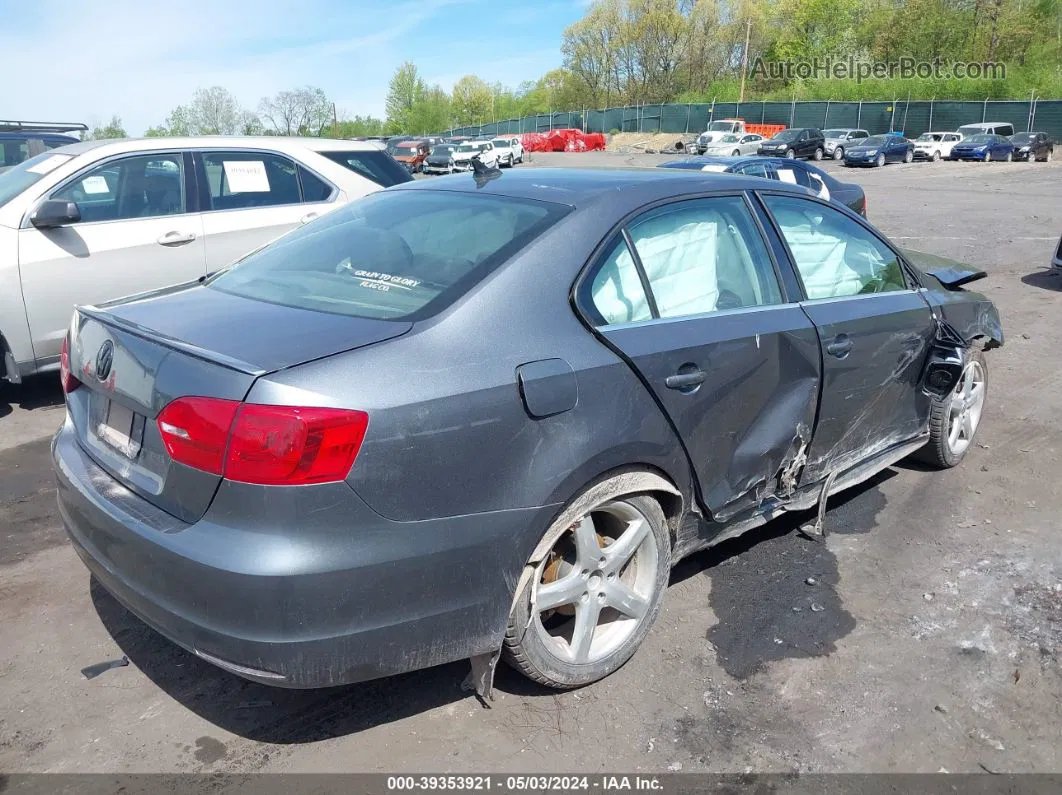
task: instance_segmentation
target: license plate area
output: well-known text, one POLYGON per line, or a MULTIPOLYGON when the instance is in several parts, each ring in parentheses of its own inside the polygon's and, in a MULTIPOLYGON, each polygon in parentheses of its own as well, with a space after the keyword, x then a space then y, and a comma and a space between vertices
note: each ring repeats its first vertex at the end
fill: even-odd
POLYGON ((137 413, 117 402, 100 395, 94 400, 93 423, 95 434, 101 442, 130 459, 135 459, 139 453, 142 445, 144 425, 144 416, 137 413))

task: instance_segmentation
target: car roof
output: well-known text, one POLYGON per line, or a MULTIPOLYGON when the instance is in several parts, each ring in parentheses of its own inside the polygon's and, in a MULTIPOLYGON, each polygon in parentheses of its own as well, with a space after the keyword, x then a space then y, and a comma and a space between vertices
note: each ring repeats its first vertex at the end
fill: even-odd
POLYGON ((48 132, 36 132, 32 130, 24 131, 6 131, 0 132, 0 140, 24 140, 28 138, 35 138, 51 140, 59 140, 68 141, 72 143, 80 142, 79 138, 64 134, 48 132))
POLYGON ((196 136, 192 137, 163 137, 116 139, 106 139, 74 143, 52 150, 56 153, 78 155, 95 150, 104 150, 98 153, 104 155, 175 148, 186 149, 245 148, 256 149, 268 149, 281 152, 318 151, 377 151, 381 149, 379 142, 305 137, 268 136, 196 136))
POLYGON ((404 183, 391 187, 388 191, 413 190, 440 190, 470 193, 482 193, 563 204, 579 209, 614 199, 621 205, 640 206, 645 203, 670 196, 712 191, 763 189, 792 189, 796 193, 807 195, 807 189, 753 176, 720 173, 686 172, 672 169, 556 168, 542 167, 506 171, 485 182, 470 173, 404 183))

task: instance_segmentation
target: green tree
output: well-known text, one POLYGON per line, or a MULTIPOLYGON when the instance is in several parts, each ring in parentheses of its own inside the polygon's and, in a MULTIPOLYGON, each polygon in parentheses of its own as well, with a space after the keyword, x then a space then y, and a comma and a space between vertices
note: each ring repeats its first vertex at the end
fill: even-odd
POLYGON ((114 114, 108 124, 94 124, 92 128, 86 137, 86 140, 119 139, 128 137, 128 134, 122 125, 120 117, 114 114))
POLYGON ((397 68, 391 79, 385 105, 388 125, 393 129, 404 132, 410 131, 413 122, 414 110, 423 100, 426 92, 426 87, 416 67, 412 62, 406 61, 397 68))
POLYGON ((492 98, 491 88, 485 81, 475 75, 466 75, 458 80, 455 84, 452 93, 452 105, 453 117, 458 126, 480 125, 490 121, 490 114, 492 98))

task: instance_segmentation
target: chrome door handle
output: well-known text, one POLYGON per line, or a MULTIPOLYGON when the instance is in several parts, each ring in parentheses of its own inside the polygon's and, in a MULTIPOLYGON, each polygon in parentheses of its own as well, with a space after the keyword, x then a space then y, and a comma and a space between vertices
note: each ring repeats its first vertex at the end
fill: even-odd
POLYGON ((699 370, 691 372, 681 372, 677 374, 669 376, 665 379, 666 386, 671 389, 684 390, 701 384, 706 378, 706 372, 699 370))
POLYGON ((311 222, 319 216, 318 212, 314 211, 306 214, 300 220, 300 224, 305 224, 311 222))
POLYGON ((164 246, 176 246, 186 244, 194 241, 198 236, 194 233, 189 233, 183 234, 176 231, 171 231, 158 238, 157 243, 164 246))

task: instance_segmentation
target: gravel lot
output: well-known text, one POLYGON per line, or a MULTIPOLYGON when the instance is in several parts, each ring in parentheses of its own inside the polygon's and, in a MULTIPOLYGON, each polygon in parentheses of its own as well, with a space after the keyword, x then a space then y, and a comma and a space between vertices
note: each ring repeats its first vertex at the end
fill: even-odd
MULTIPOLYGON (((636 657, 612 678, 580 691, 555 695, 538 689, 502 667, 493 708, 487 711, 458 687, 467 667, 459 664, 326 692, 281 691, 245 682, 198 660, 154 634, 97 588, 65 541, 55 507, 47 441, 62 417, 61 398, 51 378, 0 392, 0 771, 617 771, 953 771, 1062 771, 1062 497, 1057 476, 1062 438, 1062 373, 1059 369, 1061 282, 1042 271, 1062 228, 1062 162, 1047 164, 911 164, 864 171, 826 167, 866 188, 871 220, 902 245, 970 261, 991 274, 978 284, 1001 308, 1008 344, 988 355, 990 392, 978 444, 960 468, 932 473, 904 463, 832 501, 825 544, 798 536, 794 519, 784 519, 682 563, 674 573, 659 622, 636 657), (124 655, 132 662, 86 681, 79 669, 124 655)), ((588 153, 535 155, 529 167, 651 165, 669 156, 588 153)))

